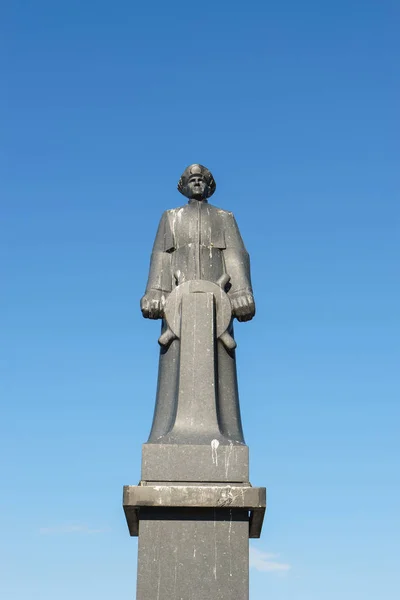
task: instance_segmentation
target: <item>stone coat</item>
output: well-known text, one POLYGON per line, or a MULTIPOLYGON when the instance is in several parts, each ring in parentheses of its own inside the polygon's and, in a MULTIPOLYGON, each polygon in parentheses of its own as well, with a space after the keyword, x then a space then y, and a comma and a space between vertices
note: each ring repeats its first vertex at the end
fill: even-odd
MULTIPOLYGON (((229 275, 230 279, 225 289, 229 296, 237 292, 252 293, 249 258, 233 214, 211 205, 205 200, 190 200, 188 204, 178 208, 165 211, 161 219, 156 236, 151 257, 150 268, 146 292, 153 290, 163 291, 167 297, 172 289, 183 282, 195 279, 208 280, 216 284, 223 274, 229 275)), ((244 443, 240 414, 235 359, 235 352, 227 350, 218 339, 217 344, 218 365, 217 370, 217 408, 220 433, 228 442, 244 443)), ((155 412, 149 442, 163 442, 162 438, 173 428, 178 392, 179 340, 174 340, 167 349, 161 348, 155 412)), ((233 335, 232 323, 229 331, 233 335)), ((165 321, 161 331, 165 330, 165 321)))

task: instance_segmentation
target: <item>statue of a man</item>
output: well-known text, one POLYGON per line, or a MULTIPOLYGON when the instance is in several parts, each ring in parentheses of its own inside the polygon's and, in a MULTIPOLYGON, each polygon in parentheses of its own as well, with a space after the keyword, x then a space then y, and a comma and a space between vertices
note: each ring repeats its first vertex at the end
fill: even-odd
MULTIPOLYGON (((233 214, 209 204, 207 200, 215 192, 216 186, 212 173, 200 164, 193 164, 184 171, 178 184, 178 190, 189 199, 188 205, 165 211, 162 216, 154 243, 146 292, 141 301, 141 308, 144 318, 163 319, 162 331, 165 331, 164 308, 169 294, 182 283, 193 280, 204 280, 221 285, 231 301, 232 320, 245 321, 252 319, 255 313, 255 307, 251 283, 249 258, 233 214)), ((220 433, 229 441, 235 443, 244 443, 240 414, 236 374, 235 351, 217 340, 217 409, 220 433)), ((179 340, 175 339, 167 347, 161 348, 156 405, 152 429, 149 442, 161 441, 173 427, 178 393, 179 340)), ((228 332, 233 336, 232 321, 228 332)))

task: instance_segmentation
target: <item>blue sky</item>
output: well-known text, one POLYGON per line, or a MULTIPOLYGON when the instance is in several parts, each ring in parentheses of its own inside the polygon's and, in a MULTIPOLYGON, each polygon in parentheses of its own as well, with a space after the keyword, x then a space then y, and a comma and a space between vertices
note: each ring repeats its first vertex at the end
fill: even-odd
POLYGON ((149 434, 156 386, 158 324, 142 319, 138 304, 146 282, 149 255, 160 213, 184 202, 175 187, 183 168, 195 161, 210 167, 218 184, 213 203, 234 212, 251 256, 257 315, 253 322, 237 325, 239 382, 245 436, 251 451, 251 483, 268 487, 269 506, 261 540, 252 542, 251 600, 397 600, 400 595, 399 294, 399 28, 400 8, 395 0, 278 1, 270 2, 134 3, 127 0, 3 2, 0 29, 2 65, 0 168, 2 194, 0 349, 1 396, 0 593, 5 600, 135 597, 136 540, 129 538, 121 506, 122 486, 139 480, 141 444, 149 434))

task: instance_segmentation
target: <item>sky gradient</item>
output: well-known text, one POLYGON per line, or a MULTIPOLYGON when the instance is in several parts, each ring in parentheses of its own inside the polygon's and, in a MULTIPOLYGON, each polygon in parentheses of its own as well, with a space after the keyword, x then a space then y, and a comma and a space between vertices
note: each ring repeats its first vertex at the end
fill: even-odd
POLYGON ((142 319, 138 303, 145 286, 152 243, 161 212, 186 202, 175 188, 185 166, 198 161, 211 169, 218 185, 211 203, 234 212, 251 258, 257 314, 253 322, 236 325, 240 397, 245 437, 250 447, 251 483, 268 488, 268 506, 262 539, 251 543, 250 600, 397 600, 400 596, 400 405, 399 161, 400 5, 393 0, 204 2, 200 4, 93 0, 20 0, 1 7, 0 42, 2 69, 0 168, 2 204, 0 329, 1 457, 0 502, 0 596, 6 600, 49 600, 135 598, 136 541, 129 538, 121 504, 122 486, 139 481, 141 450, 151 428, 157 372, 159 324, 142 319))

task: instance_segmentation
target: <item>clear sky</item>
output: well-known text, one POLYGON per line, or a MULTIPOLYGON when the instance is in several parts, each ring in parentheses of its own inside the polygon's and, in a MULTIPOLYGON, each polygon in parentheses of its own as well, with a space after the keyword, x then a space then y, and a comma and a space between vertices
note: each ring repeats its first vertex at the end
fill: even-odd
POLYGON ((218 184, 212 203, 234 212, 251 256, 257 318, 236 327, 240 391, 245 437, 250 447, 252 484, 267 486, 269 504, 262 539, 251 543, 251 600, 397 600, 400 596, 400 397, 399 170, 400 6, 396 0, 319 0, 163 2, 134 2, 126 0, 22 0, 2 3, 0 25, 2 67, 0 172, 1 188, 1 359, 0 596, 5 600, 104 600, 135 597, 137 541, 129 537, 121 505, 122 486, 139 482, 141 447, 151 426, 157 372, 159 324, 142 319, 138 303, 144 289, 153 237, 162 211, 185 203, 175 187, 183 168, 195 161, 210 167, 218 184))

